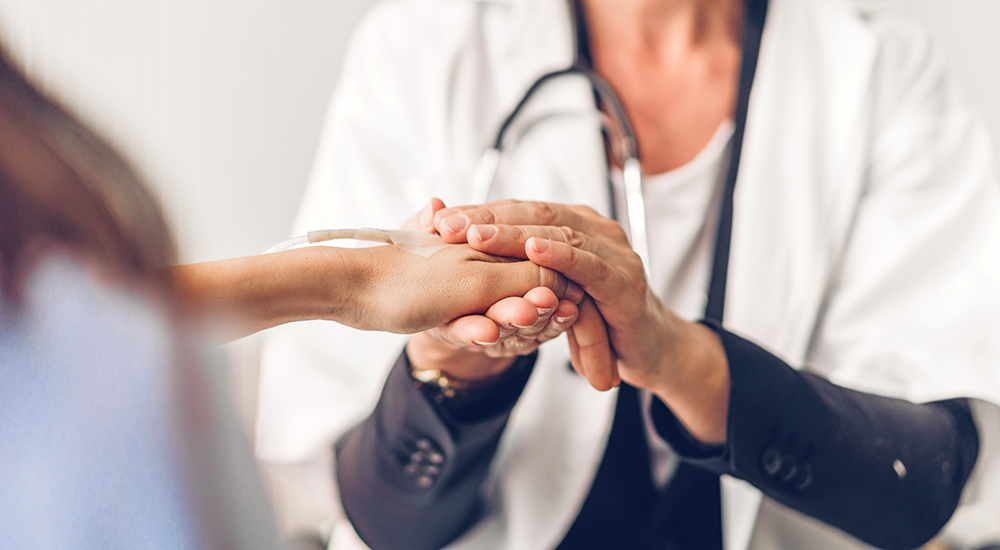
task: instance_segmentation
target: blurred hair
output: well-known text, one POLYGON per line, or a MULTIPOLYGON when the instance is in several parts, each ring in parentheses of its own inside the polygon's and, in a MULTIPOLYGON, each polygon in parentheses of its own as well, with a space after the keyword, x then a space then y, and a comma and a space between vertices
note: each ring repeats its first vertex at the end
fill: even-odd
MULTIPOLYGON (((170 295, 169 269, 155 269, 174 264, 174 248, 158 205, 142 184, 139 177, 109 145, 33 86, 0 48, 0 294, 0 300, 22 306, 25 281, 33 266, 47 254, 65 253, 87 265, 112 274, 125 283, 147 283, 143 289, 170 295)), ((181 484, 191 500, 193 522, 209 548, 237 548, 240 534, 233 503, 224 500, 230 493, 219 472, 232 470, 231 462, 219 467, 220 448, 209 384, 195 348, 183 338, 176 338, 172 355, 178 378, 172 414, 176 414, 178 453, 185 470, 181 484)), ((160 303, 170 308, 170 299, 160 303)), ((250 537, 258 531, 246 530, 250 537)))
POLYGON ((174 248, 158 205, 129 166, 111 147, 64 110, 46 97, 28 81, 0 47, 0 291, 6 300, 19 301, 25 277, 38 259, 54 250, 62 250, 102 269, 119 273, 132 280, 166 277, 167 270, 150 270, 174 263, 174 248))

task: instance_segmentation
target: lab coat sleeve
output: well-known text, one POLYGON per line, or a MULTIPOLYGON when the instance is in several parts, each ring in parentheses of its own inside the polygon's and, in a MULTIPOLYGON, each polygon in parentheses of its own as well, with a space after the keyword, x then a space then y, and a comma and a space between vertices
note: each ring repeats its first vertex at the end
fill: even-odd
POLYGON ((966 402, 957 400, 920 404, 845 389, 809 372, 797 371, 761 347, 711 324, 721 338, 729 364, 731 385, 726 444, 717 446, 703 446, 688 433, 660 400, 654 401, 652 412, 657 431, 684 459, 720 474, 726 474, 746 480, 774 500, 837 528, 879 548, 904 549, 919 547, 940 531, 956 508, 979 451, 977 430, 966 402))
MULTIPOLYGON (((832 279, 827 304, 817 324, 812 350, 803 363, 841 387, 922 403, 968 397, 979 432, 981 454, 955 519, 979 506, 988 506, 994 519, 999 512, 995 488, 983 483, 1000 475, 999 432, 985 429, 1000 403, 1000 345, 996 312, 1000 310, 1000 197, 993 156, 995 148, 979 118, 970 111, 948 79, 943 56, 934 49, 925 31, 888 16, 873 18, 872 24, 886 39, 881 42, 871 87, 874 115, 865 186, 858 197, 853 226, 832 279)), ((990 521, 992 533, 955 532, 964 544, 981 544, 979 537, 1000 535, 999 523, 990 521)))
POLYGON ((437 403, 416 386, 409 373, 410 365, 404 352, 389 374, 380 400, 371 416, 345 435, 337 444, 337 478, 345 511, 360 538, 373 550, 398 549, 413 550, 441 548, 472 525, 479 516, 480 492, 509 416, 531 373, 536 354, 518 358, 503 379, 474 402, 460 408, 447 408, 437 403))
POLYGON ((975 397, 996 403, 1000 396, 1000 379, 995 365, 1000 356, 995 314, 1000 304, 1000 189, 994 172, 993 145, 979 119, 966 107, 947 78, 943 61, 920 31, 905 26, 891 32, 920 35, 882 44, 872 87, 872 137, 864 184, 855 200, 854 220, 831 278, 826 302, 817 323, 813 345, 806 363, 836 383, 864 391, 922 402, 958 397, 975 397))

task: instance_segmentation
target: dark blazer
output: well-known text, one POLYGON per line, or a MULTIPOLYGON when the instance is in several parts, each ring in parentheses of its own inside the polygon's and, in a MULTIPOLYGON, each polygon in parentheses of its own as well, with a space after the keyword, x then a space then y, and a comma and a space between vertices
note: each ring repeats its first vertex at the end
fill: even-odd
MULTIPOLYGON (((770 498, 880 548, 901 549, 916 548, 934 536, 952 515, 979 453, 978 434, 968 406, 962 399, 920 405, 842 388, 812 373, 794 370, 769 352, 711 323, 706 323, 720 335, 729 361, 731 384, 727 442, 709 447, 695 440, 662 402, 654 399, 652 414, 657 432, 683 458, 684 464, 662 495, 651 486, 648 454, 634 389, 622 388, 608 447, 589 496, 561 548, 721 548, 721 524, 718 520, 718 474, 726 474, 748 481, 770 498)), ((345 510, 360 537, 373 549, 438 549, 466 531, 479 517, 480 491, 510 412, 529 377, 535 356, 521 357, 497 389, 453 411, 436 402, 414 384, 405 352, 390 373, 375 412, 337 443, 337 477, 345 510)))

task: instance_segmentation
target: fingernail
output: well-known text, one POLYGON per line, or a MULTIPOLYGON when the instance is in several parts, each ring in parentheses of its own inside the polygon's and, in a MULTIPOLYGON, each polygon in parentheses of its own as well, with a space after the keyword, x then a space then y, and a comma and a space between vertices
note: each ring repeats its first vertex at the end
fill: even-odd
POLYGON ((428 228, 432 227, 433 223, 433 213, 432 211, 433 201, 430 201, 424 209, 420 212, 419 222, 422 228, 428 228))
POLYGON ((564 324, 568 322, 571 318, 571 316, 561 317, 556 315, 555 320, 555 321, 560 324, 564 324))
POLYGON ((534 325, 529 325, 525 326, 519 325, 515 323, 511 323, 511 326, 515 327, 519 329, 525 329, 530 328, 534 325))
POLYGON ((444 225, 453 233, 459 233, 467 227, 469 221, 467 217, 463 215, 454 215, 448 217, 443 220, 444 225))
POLYGON ((484 342, 476 340, 473 340, 473 343, 478 346, 484 347, 493 345, 497 343, 498 342, 484 342))
POLYGON ((495 227, 488 225, 477 225, 473 226, 472 230, 476 232, 480 241, 486 241, 493 237, 496 233, 495 227))
POLYGON ((549 245, 548 240, 544 239, 532 237, 531 239, 531 245, 536 253, 544 253, 548 249, 549 245))
POLYGON ((549 308, 536 308, 538 313, 539 317, 545 316, 554 311, 555 307, 551 307, 549 308))

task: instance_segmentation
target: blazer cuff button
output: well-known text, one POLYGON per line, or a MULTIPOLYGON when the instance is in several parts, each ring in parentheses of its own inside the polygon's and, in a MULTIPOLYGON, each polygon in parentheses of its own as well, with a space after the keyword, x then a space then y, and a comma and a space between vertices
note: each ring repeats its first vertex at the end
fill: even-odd
POLYGON ((783 461, 782 460, 781 453, 774 446, 770 446, 765 448, 761 455, 761 470, 769 477, 773 477, 778 473, 782 466, 783 461))
POLYGON ((797 476, 791 481, 792 488, 798 491, 803 491, 811 485, 813 478, 811 464, 807 463, 802 465, 797 476))

